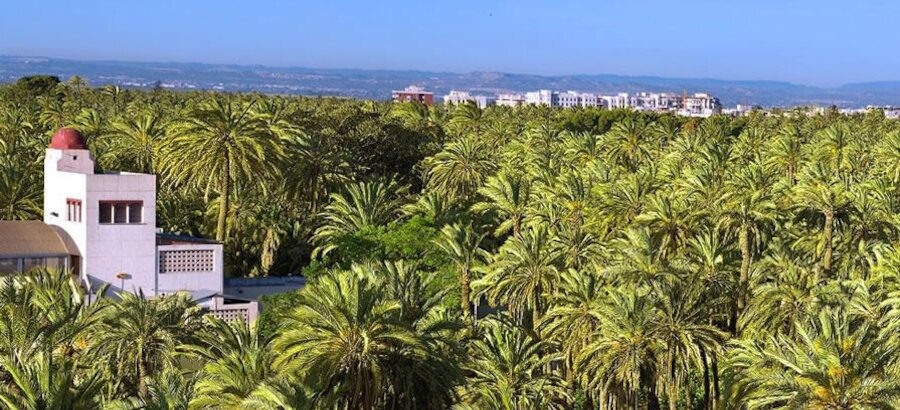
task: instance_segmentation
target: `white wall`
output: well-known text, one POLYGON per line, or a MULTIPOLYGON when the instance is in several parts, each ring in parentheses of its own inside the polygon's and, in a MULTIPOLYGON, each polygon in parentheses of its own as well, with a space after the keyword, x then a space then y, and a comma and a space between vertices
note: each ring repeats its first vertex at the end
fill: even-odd
POLYGON ((84 280, 92 284, 108 283, 114 291, 122 287, 123 281, 115 276, 123 272, 128 276, 124 281, 124 290, 135 291, 142 289, 147 295, 153 295, 155 286, 156 236, 156 175, 127 173, 109 174, 93 174, 94 163, 88 150, 69 150, 47 149, 45 158, 44 193, 44 219, 46 223, 58 226, 70 236, 80 252, 80 270, 84 280), (143 201, 142 223, 137 224, 99 224, 99 201, 143 201), (81 222, 66 221, 66 198, 82 200, 81 222))
POLYGON ((86 209, 87 251, 85 257, 85 272, 90 278, 111 284, 114 289, 122 287, 122 280, 116 277, 121 271, 129 276, 124 282, 124 289, 130 291, 143 290, 145 294, 152 295, 155 283, 156 239, 156 176, 147 174, 126 174, 97 174, 88 176, 86 209), (143 213, 142 222, 138 224, 99 224, 99 201, 143 201, 143 213))
POLYGON ((155 288, 159 293, 171 293, 176 291, 209 290, 219 293, 223 293, 223 248, 221 244, 209 244, 192 243, 186 244, 159 245, 157 248, 156 260, 158 272, 159 253, 167 251, 186 250, 212 250, 214 255, 214 268, 212 272, 184 272, 162 273, 158 274, 158 283, 155 288))

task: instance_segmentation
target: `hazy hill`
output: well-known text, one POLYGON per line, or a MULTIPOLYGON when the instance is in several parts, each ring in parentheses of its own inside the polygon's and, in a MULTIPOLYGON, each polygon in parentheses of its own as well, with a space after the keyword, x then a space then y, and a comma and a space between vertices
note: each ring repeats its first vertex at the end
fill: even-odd
POLYGON ((76 74, 83 77, 93 85, 115 84, 128 87, 151 87, 158 82, 164 87, 178 89, 207 89, 312 95, 327 95, 379 99, 389 99, 391 90, 414 84, 423 86, 440 96, 452 89, 469 90, 478 93, 492 94, 504 91, 524 91, 541 89, 572 90, 607 93, 648 91, 693 92, 708 92, 719 97, 726 106, 741 103, 768 106, 818 105, 863 106, 870 104, 887 105, 900 105, 900 82, 855 83, 833 88, 822 88, 775 81, 735 81, 711 79, 667 78, 642 76, 586 75, 546 76, 492 72, 449 73, 439 72, 354 69, 317 69, 294 67, 268 67, 256 65, 225 65, 190 63, 156 63, 109 61, 81 61, 38 57, 0 56, 0 82, 11 82, 25 75, 40 74, 57 75, 64 79, 76 74))

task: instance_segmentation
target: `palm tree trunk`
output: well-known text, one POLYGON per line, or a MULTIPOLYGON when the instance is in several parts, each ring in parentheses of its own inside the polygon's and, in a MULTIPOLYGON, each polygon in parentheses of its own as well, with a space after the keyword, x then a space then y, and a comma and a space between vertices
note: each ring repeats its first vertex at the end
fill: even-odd
POLYGON ((711 408, 717 408, 718 403, 720 395, 718 364, 717 354, 715 352, 711 352, 712 359, 711 362, 711 368, 713 383, 713 390, 712 403, 711 408))
MULTIPOLYGON (((464 266, 461 270, 460 275, 460 292, 461 298, 460 302, 464 320, 467 320, 471 318, 470 309, 471 305, 470 286, 471 277, 468 266, 464 266)), ((469 324, 474 325, 473 319, 469 324)))
MULTIPOLYGON (((749 285, 749 274, 751 259, 751 255, 749 239, 749 230, 747 226, 742 226, 739 235, 739 242, 742 258, 740 272, 738 294, 736 306, 736 314, 735 320, 741 315, 746 307, 747 297, 749 285)), ((734 328, 737 329, 736 323, 734 328)))
POLYGON ((705 409, 710 409, 710 376, 708 358, 705 349, 701 348, 700 351, 701 359, 703 367, 703 392, 702 407, 705 409))
POLYGON ((220 192, 220 204, 216 232, 216 241, 223 242, 225 238, 226 224, 230 198, 230 188, 231 183, 230 178, 230 165, 229 158, 225 156, 222 174, 220 183, 221 187, 220 192))
POLYGON ((830 277, 831 273, 831 269, 833 252, 832 242, 833 234, 833 226, 834 212, 832 209, 828 209, 823 212, 825 217, 825 223, 823 235, 824 245, 823 259, 822 260, 823 270, 826 277, 830 277))
POLYGON ((144 362, 143 358, 139 358, 138 368, 139 373, 138 375, 139 381, 138 379, 139 387, 139 394, 141 398, 146 398, 148 391, 147 380, 146 382, 147 374, 146 365, 144 362))

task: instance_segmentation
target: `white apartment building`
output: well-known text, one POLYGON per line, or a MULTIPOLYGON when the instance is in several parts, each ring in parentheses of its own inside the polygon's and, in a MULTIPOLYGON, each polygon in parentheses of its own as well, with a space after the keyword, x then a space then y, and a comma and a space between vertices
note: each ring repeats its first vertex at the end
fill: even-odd
POLYGON ((495 104, 497 98, 480 95, 472 95, 471 93, 464 91, 451 90, 447 96, 446 94, 443 98, 445 104, 458 104, 466 102, 471 102, 475 104, 480 108, 486 108, 487 106, 495 104))
POLYGON ((624 108, 631 107, 631 99, 629 93, 619 93, 615 95, 600 95, 598 98, 599 101, 602 101, 601 106, 605 108, 610 109, 624 108))
POLYGON ((514 107, 522 105, 526 103, 526 99, 524 95, 520 94, 506 94, 500 93, 498 96, 495 103, 499 106, 505 106, 514 107))
POLYGON ((540 91, 528 92, 525 95, 525 103, 532 105, 558 106, 558 94, 550 90, 538 90, 540 91))
POLYGON ((718 99, 706 93, 696 93, 691 96, 686 97, 680 113, 686 116, 707 117, 713 115, 720 114, 722 110, 722 106, 718 99))
POLYGON ((94 161, 83 136, 74 128, 62 128, 55 133, 45 155, 44 166, 44 221, 0 221, 0 274, 22 273, 37 267, 67 269, 77 276, 90 293, 105 285, 114 291, 141 292, 149 297, 183 291, 190 293, 197 302, 224 319, 240 319, 251 321, 256 317, 258 306, 255 301, 237 300, 223 295, 223 246, 218 242, 189 237, 158 234, 156 226, 156 175, 122 172, 95 173, 94 161))
POLYGON ((573 91, 568 91, 566 92, 558 93, 556 100, 557 102, 557 106, 565 108, 582 107, 598 107, 598 98, 595 94, 587 93, 581 93, 573 91))

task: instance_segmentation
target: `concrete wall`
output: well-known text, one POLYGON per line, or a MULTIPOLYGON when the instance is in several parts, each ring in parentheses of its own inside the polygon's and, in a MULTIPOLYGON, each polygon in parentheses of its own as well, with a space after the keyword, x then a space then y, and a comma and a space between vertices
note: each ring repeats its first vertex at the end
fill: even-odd
POLYGON ((88 150, 68 150, 46 149, 44 184, 45 189, 44 218, 46 223, 60 227, 71 237, 80 254, 80 269, 83 279, 93 286, 107 282, 114 291, 123 288, 129 291, 143 290, 146 294, 153 295, 155 287, 156 185, 156 175, 127 173, 109 174, 94 174, 94 163, 88 150), (100 224, 99 219, 99 201, 143 201, 142 223, 134 224, 100 224), (66 221, 66 202, 68 198, 82 200, 81 222, 66 221), (116 276, 122 272, 127 277, 124 281, 116 276))
POLYGON ((159 253, 167 251, 192 250, 209 250, 213 251, 214 259, 214 269, 210 272, 182 272, 160 273, 158 276, 157 292, 170 293, 177 291, 184 290, 188 291, 195 290, 210 290, 219 293, 223 293, 223 248, 221 244, 175 244, 171 245, 161 245, 157 247, 157 252, 156 261, 158 270, 159 253))

